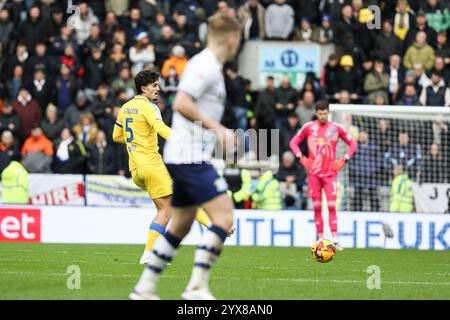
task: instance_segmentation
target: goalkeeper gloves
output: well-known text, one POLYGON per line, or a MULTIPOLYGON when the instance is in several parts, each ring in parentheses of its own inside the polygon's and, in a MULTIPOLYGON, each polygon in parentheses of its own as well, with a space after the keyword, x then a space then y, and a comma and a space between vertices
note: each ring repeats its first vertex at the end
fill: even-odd
POLYGON ((310 158, 304 156, 300 158, 300 162, 305 168, 308 173, 312 168, 313 164, 313 160, 310 158))
POLYGON ((336 161, 331 164, 331 168, 332 172, 337 173, 345 166, 345 160, 341 159, 336 161))

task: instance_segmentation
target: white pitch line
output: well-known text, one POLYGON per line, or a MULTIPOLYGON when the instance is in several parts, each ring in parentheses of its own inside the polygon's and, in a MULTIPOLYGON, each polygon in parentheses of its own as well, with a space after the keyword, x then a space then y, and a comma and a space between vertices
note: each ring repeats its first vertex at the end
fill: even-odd
MULTIPOLYGON (((294 282, 317 283, 329 283, 362 284, 366 284, 366 281, 357 280, 335 279, 321 279, 299 278, 268 278, 266 279, 258 279, 258 281, 267 281, 274 282, 272 281, 285 282, 294 282)), ((416 286, 449 286, 450 282, 440 282, 418 281, 391 281, 381 280, 381 284, 411 285, 416 286)), ((94 273, 81 273, 81 276, 96 277, 109 277, 138 278, 139 274, 134 275, 130 274, 116 274, 94 273)), ((0 271, 0 274, 36 274, 36 272, 30 272, 4 271, 0 271)), ((214 277, 215 279, 232 280, 238 281, 247 280, 247 278, 229 277, 214 277)), ((162 275, 163 278, 183 279, 187 279, 187 276, 162 275)), ((62 273, 48 273, 48 275, 57 276, 67 276, 70 274, 62 273)))

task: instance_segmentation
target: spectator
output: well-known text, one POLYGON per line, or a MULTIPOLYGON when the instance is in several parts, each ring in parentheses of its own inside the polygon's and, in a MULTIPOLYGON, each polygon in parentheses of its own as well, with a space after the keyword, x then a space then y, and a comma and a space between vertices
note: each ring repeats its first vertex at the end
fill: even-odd
POLYGON ((247 122, 247 114, 249 107, 245 96, 246 96, 244 79, 237 75, 237 69, 236 65, 229 64, 225 66, 225 81, 227 96, 229 102, 234 116, 234 121, 233 121, 235 129, 247 130, 248 125, 247 122))
POLYGON ((378 59, 375 63, 373 71, 366 76, 364 83, 364 89, 368 96, 369 103, 373 104, 374 100, 376 94, 381 94, 386 103, 388 99, 387 91, 389 87, 389 76, 384 70, 384 62, 378 59))
POLYGON ((418 88, 418 92, 420 91, 421 94, 423 87, 425 87, 431 84, 431 80, 424 71, 423 67, 420 63, 415 65, 414 66, 416 89, 418 88))
POLYGON ((75 138, 73 133, 70 129, 66 127, 61 132, 61 139, 59 143, 55 148, 56 152, 55 157, 53 163, 53 169, 55 173, 66 174, 86 174, 86 157, 87 155, 86 150, 82 143, 75 138))
POLYGON ((421 31, 417 32, 416 41, 413 45, 409 47, 405 55, 404 60, 404 66, 408 69, 412 69, 415 64, 421 64, 426 70, 430 70, 434 64, 435 55, 434 50, 431 46, 427 44, 427 36, 425 32, 421 31))
POLYGON ((72 127, 79 122, 81 113, 91 112, 91 107, 84 91, 80 90, 81 91, 78 91, 76 99, 75 104, 73 104, 65 111, 63 120, 66 125, 70 127, 72 127))
POLYGON ((315 112, 315 99, 313 93, 309 91, 307 91, 299 102, 299 104, 295 110, 295 112, 297 115, 301 126, 310 121, 311 121, 314 116, 315 112))
POLYGON ((28 48, 26 43, 19 42, 16 47, 15 55, 14 56, 10 61, 9 69, 8 74, 12 73, 12 70, 18 65, 20 65, 25 71, 26 63, 27 61, 30 55, 29 56, 28 48))
POLYGON ((98 127, 96 123, 92 114, 88 112, 82 112, 80 116, 79 122, 73 127, 73 132, 75 137, 87 147, 93 144, 95 140, 96 135, 98 131, 98 127))
POLYGON ((116 14, 112 11, 108 10, 106 13, 104 21, 102 27, 105 38, 107 42, 107 46, 110 47, 114 44, 113 40, 113 36, 116 30, 120 28, 118 18, 116 14))
POLYGON ((119 75, 120 70, 123 65, 128 64, 127 55, 123 52, 124 48, 122 44, 116 43, 113 47, 111 53, 108 57, 105 62, 104 69, 104 75, 107 83, 112 83, 119 75))
POLYGON ((393 178, 391 186, 391 195, 390 212, 394 212, 409 213, 413 212, 414 208, 414 202, 412 186, 413 181, 409 178, 408 173, 404 171, 404 165, 395 165, 393 171, 394 178, 393 178))
POLYGON ((106 124, 107 121, 111 121, 110 117, 113 111, 113 97, 111 93, 107 84, 101 83, 98 87, 95 95, 92 102, 92 112, 98 124, 103 128, 106 124))
POLYGON ((401 131, 398 136, 398 143, 393 145, 384 155, 385 161, 385 165, 389 170, 393 170, 397 165, 402 165, 402 167, 409 172, 411 177, 413 177, 417 170, 418 162, 421 160, 422 156, 419 146, 413 146, 409 141, 409 134, 405 131, 401 131))
POLYGON ((60 115, 63 115, 66 110, 67 110, 69 106, 73 104, 75 95, 77 91, 78 86, 77 82, 74 77, 70 74, 70 70, 68 66, 63 63, 60 67, 60 75, 57 77, 55 85, 56 89, 56 104, 58 108, 60 115))
POLYGON ((295 207, 297 209, 301 209, 303 200, 302 194, 302 190, 306 180, 306 174, 305 170, 301 166, 297 164, 296 159, 294 155, 291 151, 285 151, 282 155, 282 159, 280 167, 276 176, 276 178, 279 182, 280 190, 282 197, 283 204, 283 208, 295 207))
POLYGON ((193 27, 187 24, 187 19, 185 15, 181 13, 175 12, 174 13, 173 18, 174 22, 172 25, 174 32, 176 38, 181 40, 183 45, 189 45, 189 44, 194 42, 197 38, 197 36, 194 31, 193 27))
POLYGON ((447 31, 450 27, 450 16, 449 9, 437 0, 426 0, 426 3, 422 3, 422 8, 426 14, 428 26, 438 33, 442 31, 447 31))
POLYGON ((243 30, 243 37, 245 40, 264 39, 265 37, 265 10, 263 6, 259 3, 259 0, 247 0, 243 5, 239 7, 238 13, 238 17, 241 22, 243 30))
POLYGON ((292 112, 288 114, 287 122, 287 126, 284 127, 280 129, 280 145, 279 143, 280 158, 285 151, 289 151, 290 150, 289 143, 293 136, 297 134, 298 130, 300 129, 299 120, 297 114, 294 112, 292 112))
POLYGON ((19 93, 16 100, 14 101, 13 106, 16 113, 20 119, 20 124, 19 137, 22 142, 30 135, 32 128, 38 126, 41 121, 42 114, 41 110, 37 102, 33 100, 28 90, 23 86, 19 91, 19 93))
POLYGON ((444 58, 445 65, 448 66, 450 63, 450 47, 447 41, 447 33, 445 32, 440 32, 437 36, 437 43, 436 52, 435 50, 436 55, 444 58))
POLYGON ((168 25, 166 25, 161 28, 160 36, 156 44, 156 60, 155 64, 161 67, 165 60, 169 58, 169 55, 172 49, 176 44, 178 40, 174 37, 174 33, 172 27, 168 25))
POLYGON ((318 101, 322 99, 322 91, 320 87, 320 85, 315 85, 316 81, 312 78, 308 78, 304 80, 303 86, 298 95, 301 101, 302 100, 305 93, 307 92, 311 92, 314 96, 314 101, 318 101))
POLYGON ((420 96, 419 91, 420 93, 422 88, 416 81, 416 74, 414 70, 410 70, 405 73, 405 76, 403 82, 400 86, 395 95, 395 99, 394 102, 397 103, 404 96, 404 92, 407 85, 412 85, 416 88, 416 92, 418 96, 420 96))
POLYGON ((327 14, 323 15, 321 20, 321 24, 318 28, 314 28, 313 31, 312 38, 311 36, 312 41, 317 42, 320 44, 329 44, 333 42, 334 38, 334 34, 333 29, 331 23, 331 16, 327 14))
POLYGON ((64 49, 64 53, 59 58, 59 62, 60 64, 64 64, 69 68, 71 76, 75 78, 76 79, 80 79, 83 77, 84 73, 84 66, 82 65, 82 61, 77 56, 74 48, 71 44, 67 44, 65 48, 64 49))
POLYGON ((354 46, 355 40, 356 22, 353 16, 353 11, 351 5, 347 4, 342 6, 340 17, 336 17, 336 23, 334 27, 334 40, 336 45, 342 49, 345 53, 349 53, 354 46))
POLYGON ((426 32, 426 38, 428 42, 432 47, 436 47, 436 41, 437 35, 435 31, 427 25, 427 19, 425 14, 423 10, 419 10, 416 14, 415 24, 411 27, 407 34, 405 41, 404 39, 403 48, 405 52, 414 42, 417 36, 417 33, 422 32, 426 32))
POLYGON ((256 192, 252 194, 251 199, 255 205, 256 209, 263 210, 282 210, 282 200, 278 181, 273 175, 272 171, 266 171, 260 178, 258 184, 256 188, 256 192))
POLYGON ((37 70, 43 70, 47 76, 50 81, 54 80, 55 73, 54 70, 55 70, 54 63, 51 58, 47 53, 47 47, 45 42, 39 41, 36 45, 35 50, 35 54, 28 59, 26 65, 26 72, 27 76, 26 81, 32 81, 33 79, 32 74, 37 70))
POLYGON ((152 24, 156 21, 156 17, 158 13, 162 13, 163 7, 163 6, 161 1, 153 0, 139 0, 139 8, 141 12, 142 16, 142 19, 146 21, 152 22, 152 24))
POLYGON ((408 0, 397 0, 396 12, 394 13, 393 22, 394 33, 402 42, 406 37, 408 32, 413 24, 413 19, 414 13, 409 5, 408 0))
POLYGON ((364 130, 360 130, 358 138, 358 151, 350 161, 349 166, 349 173, 350 185, 354 188, 353 200, 351 206, 351 211, 361 211, 378 212, 379 210, 378 189, 379 185, 379 174, 382 168, 382 154, 379 146, 370 141, 368 132, 364 130), (363 205, 364 199, 368 199, 369 203, 367 211, 363 205))
POLYGON ((294 30, 294 34, 293 39, 295 41, 312 42, 312 39, 313 31, 309 17, 303 17, 301 20, 299 27, 298 27, 294 30))
POLYGON ((177 75, 180 79, 186 65, 188 61, 188 59, 185 54, 185 50, 181 45, 177 45, 172 48, 172 54, 169 59, 165 60, 163 64, 161 75, 166 78, 169 74, 169 69, 170 67, 174 67, 177 75))
POLYGON ((13 38, 15 30, 14 29, 14 25, 12 21, 11 20, 9 11, 5 8, 0 9, 0 43, 2 47, 3 47, 5 52, 9 52, 10 40, 13 38))
POLYGON ((24 85, 24 69, 22 65, 16 65, 13 70, 13 75, 11 79, 7 81, 6 86, 7 94, 10 99, 14 99, 18 96, 20 88, 24 85))
POLYGON ((445 83, 442 77, 441 71, 433 70, 431 79, 431 83, 427 86, 423 88, 420 98, 420 101, 423 106, 450 106, 450 90, 445 83))
POLYGON ((270 129, 274 128, 276 115, 275 108, 276 99, 274 79, 271 75, 266 78, 266 87, 259 93, 255 108, 255 118, 258 129, 270 129))
POLYGON ((179 82, 179 78, 176 73, 175 66, 174 68, 173 66, 169 68, 169 73, 168 77, 161 77, 160 82, 160 86, 162 95, 165 101, 166 101, 171 105, 173 102, 177 89, 179 82))
POLYGON ((142 32, 137 35, 135 46, 131 47, 129 52, 130 60, 133 63, 132 70, 133 77, 143 70, 146 65, 150 65, 154 63, 155 59, 155 50, 154 45, 150 43, 150 40, 147 32, 142 32))
POLYGON ((98 131, 95 136, 94 144, 90 148, 90 152, 88 158, 88 168, 90 173, 95 174, 117 174, 117 159, 114 147, 113 145, 108 144, 105 133, 102 131, 98 131))
POLYGON ((53 145, 55 145, 57 140, 59 139, 60 133, 64 126, 63 122, 58 116, 58 110, 56 106, 50 103, 46 109, 46 115, 45 119, 41 122, 41 127, 46 137, 52 141, 53 145))
POLYGON ((104 72, 104 62, 102 56, 102 50, 98 47, 92 47, 90 52, 90 56, 87 60, 85 66, 84 82, 87 90, 95 90, 104 80, 103 74, 104 72))
POLYGON ((20 149, 19 149, 14 140, 14 137, 10 130, 6 130, 1 133, 0 150, 2 152, 7 154, 11 160, 16 161, 20 161, 21 157, 20 149))
POLYGON ((167 25, 165 15, 163 12, 158 12, 156 15, 155 22, 151 25, 150 30, 150 38, 157 42, 160 40, 161 34, 161 30, 163 27, 163 26, 167 25))
POLYGON ((133 44, 133 42, 140 33, 145 32, 145 30, 148 30, 149 26, 143 21, 141 16, 141 12, 139 8, 132 8, 130 11, 130 15, 127 19, 125 27, 126 33, 126 46, 129 47, 133 44))
POLYGON ((126 90, 128 100, 133 98, 134 97, 136 93, 135 88, 135 84, 128 66, 124 64, 125 65, 122 65, 119 73, 119 77, 113 81, 111 85, 111 89, 113 92, 117 92, 119 88, 122 88, 126 90))
POLYGON ((334 95, 334 99, 336 99, 338 104, 349 104, 351 103, 351 99, 349 91, 343 90, 334 95))
POLYGON ((433 142, 430 146, 428 153, 424 158, 423 166, 422 166, 420 182, 423 183, 448 183, 448 161, 446 161, 440 150, 439 144, 433 142))
POLYGON ((445 84, 449 84, 450 80, 450 72, 449 68, 446 67, 445 62, 445 58, 441 56, 436 56, 434 67, 434 71, 435 70, 441 73, 445 84))
POLYGON ((294 26, 294 12, 291 6, 285 3, 285 0, 275 0, 275 2, 267 7, 265 14, 265 27, 266 35, 269 40, 287 40, 293 32, 294 26))
POLYGON ((300 21, 302 17, 306 16, 310 18, 312 24, 317 24, 320 20, 321 9, 323 9, 324 3, 321 5, 320 1, 302 0, 293 0, 295 1, 290 1, 291 5, 292 5, 295 12, 296 21, 300 21))
POLYGON ((82 0, 77 3, 78 9, 79 7, 80 14, 76 30, 76 36, 78 44, 81 45, 89 38, 90 30, 92 25, 100 23, 98 19, 95 15, 93 11, 88 5, 87 1, 82 0))
POLYGON ((324 67, 323 66, 321 77, 320 84, 324 89, 327 96, 331 96, 338 92, 338 80, 339 64, 339 60, 337 55, 333 53, 328 58, 328 60, 324 67))
POLYGON ((287 119, 287 115, 289 112, 294 110, 295 106, 297 93, 295 89, 291 85, 290 80, 288 75, 283 75, 281 79, 279 88, 276 89, 275 94, 275 110, 276 112, 275 127, 279 129, 286 125, 287 119))
POLYGON ((374 57, 375 57, 381 60, 385 63, 389 63, 389 58, 393 55, 398 55, 402 54, 402 44, 401 40, 397 37, 393 31, 392 23, 389 19, 383 22, 383 28, 381 33, 375 37, 374 53, 374 57))
POLYGON ((59 56, 63 55, 66 46, 71 45, 75 52, 79 51, 78 50, 78 44, 75 37, 73 33, 73 29, 69 28, 65 23, 64 25, 62 25, 60 33, 55 39, 52 43, 52 47, 53 53, 55 56, 59 56))
POLYGON ((54 151, 52 142, 45 136, 42 130, 39 126, 34 126, 31 130, 31 134, 26 140, 22 148, 21 154, 22 156, 22 163, 29 173, 51 173, 50 167, 54 151))
POLYGON ((28 14, 27 20, 19 27, 18 36, 19 41, 26 43, 28 47, 34 51, 35 46, 38 41, 43 40, 43 36, 44 34, 43 29, 43 25, 40 8, 38 6, 34 6, 29 9, 28 14))
POLYGON ((28 84, 28 89, 33 98, 38 104, 43 115, 44 111, 48 104, 54 100, 54 88, 48 79, 44 70, 42 69, 38 69, 34 71, 33 81, 28 84))
POLYGON ((340 65, 340 69, 337 74, 337 88, 336 88, 338 92, 344 90, 349 92, 353 101, 359 98, 360 91, 360 83, 361 81, 355 68, 352 56, 348 55, 341 56, 340 65))
POLYGON ((401 62, 401 57, 398 55, 392 55, 389 60, 389 64, 387 72, 389 76, 389 85, 388 92, 390 97, 392 98, 391 101, 395 101, 396 97, 397 97, 397 93, 405 77, 405 70, 401 62))
POLYGON ((200 7, 197 1, 193 0, 182 0, 177 3, 173 8, 173 12, 178 12, 182 13, 186 16, 188 25, 192 25, 191 26, 195 24, 195 11, 200 7))
POLYGON ((88 57, 92 55, 92 51, 94 48, 99 49, 102 55, 106 48, 106 42, 103 38, 101 32, 101 28, 99 24, 93 24, 90 29, 90 33, 88 39, 83 43, 82 50, 82 60, 85 61, 88 57))
POLYGON ((64 16, 64 12, 61 7, 62 6, 57 5, 52 8, 52 10, 50 19, 45 20, 43 29, 44 31, 44 39, 46 39, 51 43, 55 42, 56 37, 60 35, 60 31, 62 27, 65 23, 64 16))
POLYGON ((383 154, 385 154, 394 144, 393 139, 394 141, 394 136, 390 121, 386 119, 380 119, 377 124, 376 130, 375 130, 374 134, 369 134, 374 137, 377 137, 378 140, 377 143, 380 147, 383 154))
POLYGON ((405 86, 404 93, 400 99, 397 103, 397 105, 408 106, 423 106, 420 102, 414 85, 409 84, 405 86))
POLYGON ((12 104, 8 101, 6 101, 3 105, 2 112, 0 116, 0 133, 7 130, 11 132, 14 136, 18 136, 21 125, 21 122, 19 117, 15 112, 12 104))

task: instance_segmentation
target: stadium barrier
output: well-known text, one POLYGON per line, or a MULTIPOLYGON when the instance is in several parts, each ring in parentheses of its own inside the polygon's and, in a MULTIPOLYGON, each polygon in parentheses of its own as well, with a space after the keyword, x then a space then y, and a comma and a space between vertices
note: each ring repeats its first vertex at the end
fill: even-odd
MULTIPOLYGON (((147 228, 155 213, 155 209, 147 208, 90 207, 68 206, 63 207, 57 206, 0 206, 0 242, 82 243, 115 244, 144 244, 147 236, 147 228)), ((450 215, 436 214, 397 214, 375 213, 355 213, 343 212, 338 214, 340 243, 343 247, 354 248, 416 249, 425 250, 450 250, 450 215)), ((284 246, 309 247, 315 240, 316 235, 312 211, 279 211, 235 210, 235 221, 236 233, 226 240, 226 245, 237 246, 284 246)), ((196 221, 183 243, 189 245, 198 244, 204 228, 196 221)), ((329 225, 325 216, 325 226, 329 225)))
MULTIPOLYGON (((48 174, 29 174, 29 204, 42 206, 49 205, 94 206, 117 207, 132 207, 155 208, 153 201, 149 198, 147 192, 142 190, 136 186, 132 180, 121 176, 103 175, 70 175, 48 174)), ((444 213, 449 210, 450 198, 450 184, 426 183, 420 184, 414 182, 413 189, 416 212, 423 213, 444 213)), ((1 189, 0 184, 0 204, 2 204, 1 189)), ((389 198, 384 202, 389 203, 389 198)), ((343 207, 339 210, 346 211, 343 207)))

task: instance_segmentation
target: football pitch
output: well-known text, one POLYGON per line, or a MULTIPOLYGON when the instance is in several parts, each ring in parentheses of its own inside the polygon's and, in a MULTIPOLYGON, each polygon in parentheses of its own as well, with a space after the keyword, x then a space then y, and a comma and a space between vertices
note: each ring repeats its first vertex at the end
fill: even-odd
MULTIPOLYGON (((383 250, 379 249, 347 249, 337 254, 334 260, 326 264, 321 264, 313 260, 309 248, 259 247, 226 247, 211 275, 211 290, 218 299, 243 300, 316 299, 450 299, 450 251, 383 250), (368 289, 368 283, 376 287, 376 271, 378 266, 380 271, 380 289, 368 289)), ((125 299, 139 278, 143 268, 138 262, 143 249, 141 245, 89 245, 4 243, 0 243, 0 299, 125 299), (73 272, 78 266, 80 273, 80 289, 69 289, 67 285, 73 288, 73 272)), ((165 270, 158 287, 158 293, 162 299, 180 299, 180 295, 187 283, 193 263, 194 246, 183 246, 171 266, 165 270)))

